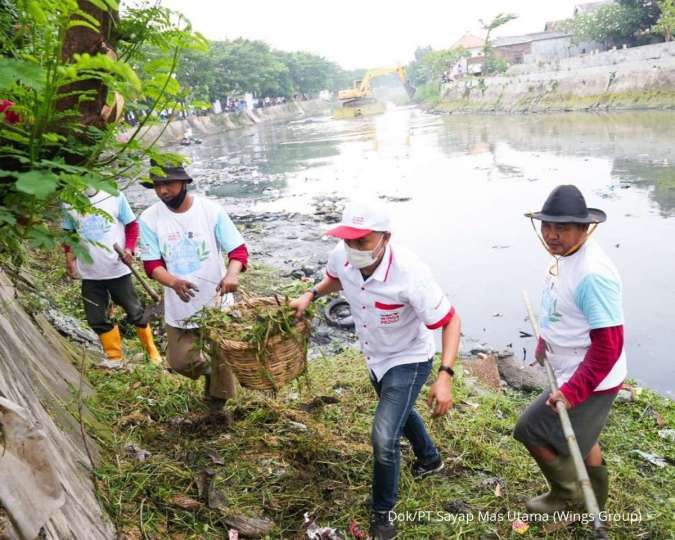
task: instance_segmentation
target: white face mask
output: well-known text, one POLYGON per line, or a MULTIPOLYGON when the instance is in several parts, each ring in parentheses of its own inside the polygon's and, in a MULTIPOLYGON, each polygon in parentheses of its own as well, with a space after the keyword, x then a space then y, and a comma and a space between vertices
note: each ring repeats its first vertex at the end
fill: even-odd
POLYGON ((370 266, 376 262, 378 256, 375 255, 384 239, 384 235, 381 240, 374 249, 365 251, 359 250, 352 248, 345 243, 345 248, 347 259, 350 265, 358 269, 362 269, 370 266))

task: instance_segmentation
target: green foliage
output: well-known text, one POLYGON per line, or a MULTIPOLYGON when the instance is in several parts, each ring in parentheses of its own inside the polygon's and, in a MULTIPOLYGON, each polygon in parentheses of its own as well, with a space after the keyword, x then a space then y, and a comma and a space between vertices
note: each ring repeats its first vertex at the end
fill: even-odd
POLYGON ((429 80, 431 80, 431 75, 428 71, 428 64, 425 68, 424 61, 426 56, 433 52, 432 46, 427 46, 425 47, 419 47, 415 50, 413 61, 409 63, 406 70, 409 82, 415 87, 418 87, 424 84, 429 80))
POLYGON ((437 81, 435 82, 431 82, 425 83, 419 86, 416 91, 415 99, 424 103, 428 105, 434 105, 441 101, 440 83, 437 81))
POLYGON ((49 225, 60 222, 61 207, 65 204, 82 213, 92 212, 89 200, 83 193, 89 185, 116 195, 119 180, 132 181, 142 175, 149 156, 163 163, 176 160, 175 156, 162 154, 152 146, 154 142, 140 144, 136 132, 124 140, 118 136, 130 127, 123 123, 107 123, 98 117, 87 118, 87 106, 97 102, 101 91, 107 106, 114 106, 116 96, 124 99, 126 110, 144 114, 139 128, 158 121, 158 111, 176 111, 185 106, 186 95, 174 77, 179 57, 183 50, 206 50, 206 41, 191 30, 189 23, 178 14, 149 4, 140 4, 126 8, 121 20, 117 21, 117 3, 113 0, 94 0, 91 4, 109 13, 117 25, 111 37, 98 19, 82 9, 76 0, 18 0, 0 15, 0 44, 4 53, 0 60, 0 97, 16 103, 11 110, 19 115, 19 121, 11 124, 0 117, 0 250, 19 256, 24 241, 51 248, 60 242, 75 244, 77 239, 49 225), (98 33, 116 49, 117 54, 74 54, 69 59, 64 52, 70 29, 82 27, 98 33))
POLYGON ((652 28, 653 32, 664 36, 665 41, 673 41, 673 32, 675 28, 675 0, 657 0, 661 13, 657 23, 652 28))
POLYGON ((495 74, 504 73, 508 68, 508 62, 502 57, 495 54, 489 54, 486 59, 483 65, 483 72, 486 74, 495 74))
POLYGON ((506 72, 508 65, 504 59, 497 55, 491 45, 491 35, 494 30, 519 17, 512 13, 500 13, 494 17, 491 21, 486 22, 479 18, 480 24, 486 32, 483 50, 483 55, 485 59, 482 71, 484 75, 506 72))
POLYGON ((601 6, 596 10, 585 14, 581 14, 562 23, 561 30, 573 33, 576 41, 595 41, 601 43, 606 47, 628 45, 638 45, 644 42, 651 26, 655 23, 661 11, 655 1, 646 0, 642 1, 632 0, 627 0, 601 6))
POLYGON ((438 87, 438 85, 444 72, 450 69, 464 56, 468 56, 468 53, 462 47, 447 49, 443 49, 434 51, 431 47, 418 48, 415 52, 415 59, 409 64, 407 72, 409 81, 414 87, 429 85, 428 88, 438 87))
POLYGON ((459 61, 464 56, 469 55, 462 47, 457 48, 446 49, 430 52, 424 56, 422 63, 423 71, 430 75, 430 81, 439 81, 443 73, 447 71, 459 61))
POLYGON ((325 89, 334 91, 350 86, 352 74, 343 70, 336 64, 318 55, 305 52, 286 52, 273 49, 263 41, 256 41, 240 38, 235 40, 212 42, 209 51, 197 51, 186 53, 180 66, 177 77, 181 83, 190 88, 194 97, 210 101, 249 92, 260 97, 291 96, 296 93, 315 94, 325 89))

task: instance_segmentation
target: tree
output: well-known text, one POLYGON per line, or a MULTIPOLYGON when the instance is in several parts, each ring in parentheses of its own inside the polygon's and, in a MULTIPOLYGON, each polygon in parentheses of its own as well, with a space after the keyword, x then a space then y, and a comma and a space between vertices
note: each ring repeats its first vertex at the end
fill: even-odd
POLYGON ((50 248, 61 242, 68 243, 79 254, 85 255, 76 236, 66 234, 52 224, 59 222, 63 203, 82 213, 94 212, 84 191, 89 186, 114 194, 119 190, 119 180, 137 178, 145 173, 149 157, 163 163, 180 161, 179 157, 158 151, 152 141, 140 143, 138 135, 141 128, 158 120, 158 111, 179 111, 185 98, 174 76, 181 50, 206 46, 204 40, 192 32, 188 22, 175 13, 160 7, 129 7, 120 19, 116 0, 17 0, 11 20, 12 33, 2 33, 4 56, 0 56, 0 92, 13 116, 0 116, 0 250, 18 257, 26 244, 50 248), (131 126, 117 121, 121 115, 123 103, 128 105, 127 111, 144 111, 137 130, 124 139, 117 137, 131 126))
POLYGON ((675 0, 658 0, 658 5, 661 11, 660 16, 656 24, 652 27, 652 31, 656 33, 664 36, 665 41, 669 42, 673 40, 673 32, 675 28, 675 0))
POLYGON ((334 63, 321 56, 303 51, 290 52, 275 50, 262 41, 253 41, 240 38, 235 40, 213 42, 208 51, 184 54, 177 76, 179 81, 191 90, 192 94, 200 99, 207 99, 211 101, 235 94, 251 92, 260 97, 292 96, 297 93, 314 95, 325 89, 336 90, 351 86, 351 79, 360 75, 347 72, 334 63))
POLYGON ((491 21, 487 23, 480 19, 479 20, 482 27, 486 32, 483 50, 485 60, 483 64, 483 73, 486 74, 504 71, 506 67, 506 62, 502 59, 497 57, 492 47, 490 38, 493 31, 518 17, 515 13, 500 13, 491 21))
POLYGON ((407 74, 409 82, 416 87, 426 83, 431 79, 431 74, 428 70, 429 68, 428 63, 425 68, 424 61, 425 57, 434 51, 431 46, 426 46, 424 47, 417 47, 414 53, 414 59, 407 65, 407 74))
POLYGON ((632 10, 634 14, 635 30, 637 34, 643 33, 647 34, 652 26, 658 21, 661 12, 658 0, 616 0, 616 3, 627 9, 632 10))
POLYGON ((424 70, 429 76, 426 82, 439 81, 444 73, 458 62, 464 56, 468 54, 466 50, 461 47, 440 50, 430 52, 423 57, 422 66, 424 70))
POLYGON ((614 3, 604 5, 592 12, 580 15, 563 22, 560 29, 574 34, 575 41, 594 41, 602 44, 606 47, 619 46, 626 44, 630 46, 640 45, 649 39, 649 35, 660 16, 661 11, 657 0, 619 0, 614 3))

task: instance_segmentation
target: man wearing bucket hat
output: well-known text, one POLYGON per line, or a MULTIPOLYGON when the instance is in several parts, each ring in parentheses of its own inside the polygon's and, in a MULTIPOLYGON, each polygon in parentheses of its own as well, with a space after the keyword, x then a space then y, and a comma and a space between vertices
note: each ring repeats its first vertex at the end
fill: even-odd
POLYGON ((194 379, 205 375, 205 393, 211 409, 215 411, 221 410, 226 400, 234 397, 236 379, 220 354, 216 353, 210 366, 199 349, 197 327, 188 320, 204 306, 215 301, 223 302, 223 295, 237 290, 239 273, 247 267, 248 251, 241 235, 223 208, 215 202, 188 192, 187 187, 193 180, 182 166, 158 167, 153 161, 149 180, 143 183, 144 187, 153 188, 160 200, 142 213, 140 218, 141 234, 141 252, 146 273, 164 286, 164 306, 168 345, 167 362, 174 371, 194 379), (228 258, 227 268, 224 259, 224 253, 228 258))
POLYGON ((550 513, 581 506, 584 499, 563 431, 555 409, 557 401, 562 401, 569 410, 569 415, 600 509, 604 508, 608 494, 608 472, 603 460, 598 440, 614 400, 627 373, 626 356, 623 347, 623 329, 622 284, 616 267, 595 241, 588 239, 595 228, 607 218, 603 211, 587 207, 582 193, 573 184, 556 187, 546 201, 541 211, 525 214, 532 220, 541 221, 541 242, 555 260, 546 275, 539 317, 541 332, 535 355, 540 361, 545 355, 551 363, 559 388, 556 393, 545 392, 524 411, 515 426, 514 437, 525 445, 538 464, 550 486, 549 492, 526 502, 528 511, 535 513, 550 513))
POLYGON ((444 415, 452 403, 453 367, 458 350, 460 334, 460 319, 425 264, 415 255, 399 245, 392 245, 390 221, 385 208, 374 202, 348 204, 340 225, 326 233, 342 240, 330 254, 324 279, 311 290, 292 302, 298 316, 302 315, 310 303, 320 296, 341 290, 349 304, 369 372, 371 382, 379 398, 371 433, 374 456, 372 492, 371 536, 377 539, 393 538, 397 533, 390 513, 397 499, 400 470, 400 439, 403 434, 410 441, 416 460, 412 467, 412 474, 418 478, 437 472, 443 467, 441 456, 426 430, 422 418, 414 408, 417 398, 431 371, 435 347, 432 330, 442 329, 442 357, 437 379, 430 388, 428 402, 435 416, 444 415))

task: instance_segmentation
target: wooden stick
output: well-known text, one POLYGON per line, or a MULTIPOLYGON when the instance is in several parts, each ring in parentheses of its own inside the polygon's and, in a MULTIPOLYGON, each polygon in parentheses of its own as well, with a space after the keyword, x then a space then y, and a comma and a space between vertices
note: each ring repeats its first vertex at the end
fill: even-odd
MULTIPOLYGON (((596 538, 601 539, 608 539, 607 531, 604 523, 600 517, 600 510, 588 474, 586 467, 577 442, 567 409, 563 401, 557 400, 555 404, 562 427, 577 474, 577 478, 581 485, 587 511, 593 516, 593 522, 596 538)), ((539 326, 535 318, 527 292, 523 289, 523 296, 527 309, 530 322, 536 339, 539 340, 540 336, 539 326)), ((548 359, 544 357, 542 363, 545 369, 550 387, 552 392, 559 391, 553 370, 548 359)))
MULTIPOLYGON (((145 280, 137 271, 132 265, 128 265, 134 276, 141 284, 151 297, 154 302, 158 302, 162 299, 158 294, 145 280)), ((114 243, 113 247, 116 252, 122 257, 124 254, 124 250, 116 243, 114 243)))

